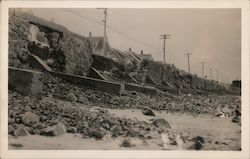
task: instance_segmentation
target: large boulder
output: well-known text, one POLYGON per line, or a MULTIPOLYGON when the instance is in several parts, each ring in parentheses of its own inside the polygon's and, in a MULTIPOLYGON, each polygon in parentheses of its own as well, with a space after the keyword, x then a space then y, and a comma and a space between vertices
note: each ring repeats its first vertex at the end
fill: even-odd
POLYGON ((22 117, 22 123, 26 125, 37 123, 39 122, 39 116, 31 112, 26 112, 22 117))
POLYGON ((66 128, 64 124, 60 123, 59 124, 52 126, 50 126, 41 131, 40 135, 41 133, 41 135, 50 136, 56 136, 61 135, 65 133, 66 133, 66 128))
POLYGON ((14 135, 18 137, 19 136, 26 136, 30 135, 28 129, 27 131, 27 127, 20 127, 16 129, 14 133, 14 135))

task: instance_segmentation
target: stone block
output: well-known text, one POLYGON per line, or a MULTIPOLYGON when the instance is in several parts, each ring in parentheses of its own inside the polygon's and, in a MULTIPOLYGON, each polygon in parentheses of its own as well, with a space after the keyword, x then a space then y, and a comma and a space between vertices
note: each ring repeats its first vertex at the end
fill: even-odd
POLYGON ((9 67, 9 89, 11 89, 25 95, 32 94, 37 94, 41 92, 42 90, 42 82, 39 80, 42 74, 41 72, 34 71, 23 69, 21 69, 13 67, 9 67))

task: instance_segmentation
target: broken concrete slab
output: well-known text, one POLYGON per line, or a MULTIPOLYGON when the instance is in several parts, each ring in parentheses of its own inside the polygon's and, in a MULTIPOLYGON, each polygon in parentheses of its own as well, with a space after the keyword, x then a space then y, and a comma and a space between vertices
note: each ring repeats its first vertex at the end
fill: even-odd
POLYGON ((106 81, 98 79, 88 77, 73 75, 63 73, 54 71, 53 71, 51 72, 50 72, 53 76, 58 77, 70 82, 79 84, 84 85, 91 88, 95 89, 99 91, 112 93, 117 94, 122 94, 124 91, 124 85, 119 83, 108 81, 106 81))
POLYGON ((30 67, 41 69, 48 72, 51 72, 52 70, 48 65, 37 56, 32 54, 29 54, 28 57, 29 66, 32 66, 30 67))
POLYGON ((8 84, 10 89, 14 90, 22 94, 26 95, 33 94, 37 94, 41 92, 42 90, 42 83, 39 79, 41 78, 42 74, 41 72, 33 71, 25 69, 21 69, 13 67, 9 67, 9 82, 8 84))
POLYGON ((98 70, 92 67, 91 68, 89 73, 89 77, 103 80, 107 80, 98 70))
POLYGON ((154 87, 143 86, 131 84, 124 84, 125 88, 125 90, 130 91, 136 91, 141 92, 145 94, 152 95, 157 95, 157 93, 158 93, 156 88, 154 87))

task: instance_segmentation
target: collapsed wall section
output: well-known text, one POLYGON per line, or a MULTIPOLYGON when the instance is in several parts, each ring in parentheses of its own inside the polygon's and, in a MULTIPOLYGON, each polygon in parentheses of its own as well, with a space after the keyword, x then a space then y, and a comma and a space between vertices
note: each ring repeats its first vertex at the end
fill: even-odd
POLYGON ((21 68, 25 68, 29 67, 28 62, 28 55, 29 53, 37 55, 39 57, 49 65, 53 70, 67 73, 71 74, 82 75, 86 75, 92 63, 92 52, 91 45, 89 39, 83 36, 73 33, 69 31, 64 27, 53 22, 50 22, 43 19, 21 11, 17 9, 9 9, 9 65, 21 68))

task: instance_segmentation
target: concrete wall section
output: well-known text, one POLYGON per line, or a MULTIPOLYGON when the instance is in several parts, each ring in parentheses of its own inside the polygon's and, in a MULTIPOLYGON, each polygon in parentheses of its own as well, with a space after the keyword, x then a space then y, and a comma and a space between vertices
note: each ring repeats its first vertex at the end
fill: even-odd
POLYGON ((39 79, 41 78, 42 74, 41 72, 33 71, 24 69, 20 69, 12 67, 9 67, 9 84, 9 89, 14 90, 22 94, 26 95, 33 94, 37 94, 41 92, 42 90, 42 83, 39 79))

